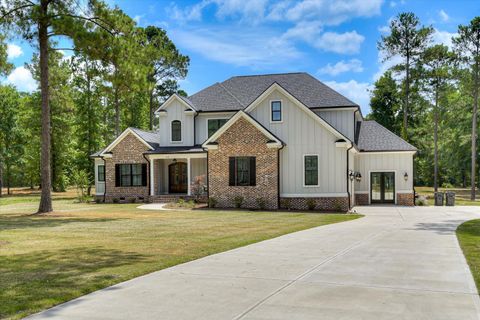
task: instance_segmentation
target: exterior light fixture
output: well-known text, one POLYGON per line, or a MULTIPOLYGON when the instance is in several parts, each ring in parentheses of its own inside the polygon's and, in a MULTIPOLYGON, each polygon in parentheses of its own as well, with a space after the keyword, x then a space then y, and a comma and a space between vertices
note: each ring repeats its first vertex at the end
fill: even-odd
POLYGON ((173 160, 173 163, 176 163, 177 161, 177 159, 175 157, 173 160))
POLYGON ((353 181, 355 177, 354 172, 350 170, 349 173, 350 182, 351 181, 353 181))
POLYGON ((404 180, 407 181, 408 179, 408 174, 406 171, 404 174, 404 180))
POLYGON ((357 182, 361 182, 362 176, 360 172, 356 172, 355 177, 355 178, 357 182))

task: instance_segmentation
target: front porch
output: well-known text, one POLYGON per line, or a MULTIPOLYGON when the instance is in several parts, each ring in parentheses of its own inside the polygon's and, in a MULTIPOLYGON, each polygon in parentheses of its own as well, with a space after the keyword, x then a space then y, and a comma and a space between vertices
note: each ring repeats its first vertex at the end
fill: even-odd
POLYGON ((207 154, 203 152, 189 154, 183 153, 157 154, 149 154, 148 157, 150 164, 150 200, 157 202, 173 201, 179 198, 187 198, 199 193, 206 194, 207 178, 207 154))

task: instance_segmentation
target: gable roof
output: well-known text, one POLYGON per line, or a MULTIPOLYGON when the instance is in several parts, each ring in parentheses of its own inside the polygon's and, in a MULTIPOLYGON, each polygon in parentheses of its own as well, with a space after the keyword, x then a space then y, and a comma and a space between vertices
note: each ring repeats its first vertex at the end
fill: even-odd
POLYGON ((192 102, 187 98, 180 95, 176 93, 175 93, 172 95, 155 111, 156 113, 166 108, 167 105, 172 101, 176 99, 186 106, 189 109, 196 112, 197 111, 192 102))
POLYGON ((375 152, 410 151, 418 151, 415 147, 381 125, 375 121, 370 120, 368 121, 362 121, 357 123, 357 145, 360 152, 375 152))
POLYGON ((187 98, 198 111, 233 111, 242 110, 248 106, 274 83, 277 83, 294 96, 303 104, 309 108, 355 107, 359 106, 307 73, 285 73, 281 74, 275 74, 244 76, 236 76, 206 88, 187 98))
POLYGON ((159 134, 154 132, 145 131, 137 128, 130 127, 125 130, 109 145, 104 149, 93 154, 89 156, 93 158, 97 157, 101 157, 108 153, 129 134, 132 134, 140 141, 150 150, 154 150, 159 148, 159 144, 160 138, 159 134))
POLYGON ((252 117, 248 114, 240 110, 233 116, 218 130, 209 138, 201 145, 206 148, 212 147, 212 145, 215 145, 215 141, 232 125, 241 118, 244 118, 269 139, 271 140, 266 143, 271 147, 280 148, 285 144, 272 133, 268 130, 252 117))

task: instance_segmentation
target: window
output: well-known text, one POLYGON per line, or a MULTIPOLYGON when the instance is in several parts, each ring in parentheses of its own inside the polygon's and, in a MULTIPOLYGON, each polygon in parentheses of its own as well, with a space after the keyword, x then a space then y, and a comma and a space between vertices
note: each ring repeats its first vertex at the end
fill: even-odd
POLYGON ((256 186, 256 157, 229 157, 229 186, 256 186))
POLYGON ((318 155, 305 155, 304 158, 304 182, 305 186, 317 186, 318 184, 318 155))
POLYGON ((118 187, 142 186, 146 186, 147 174, 147 164, 116 164, 115 168, 116 174, 116 181, 115 185, 118 187))
POLYGON ((282 120, 282 106, 281 101, 272 101, 271 104, 271 121, 274 122, 281 122, 282 120))
POLYGON ((209 119, 207 120, 208 134, 208 138, 209 138, 224 124, 229 120, 227 119, 209 119))
POLYGON ((97 178, 98 182, 105 182, 105 165, 98 165, 97 168, 97 178))
POLYGON ((171 141, 174 142, 180 142, 182 141, 181 130, 181 121, 177 120, 173 120, 171 124, 171 141))

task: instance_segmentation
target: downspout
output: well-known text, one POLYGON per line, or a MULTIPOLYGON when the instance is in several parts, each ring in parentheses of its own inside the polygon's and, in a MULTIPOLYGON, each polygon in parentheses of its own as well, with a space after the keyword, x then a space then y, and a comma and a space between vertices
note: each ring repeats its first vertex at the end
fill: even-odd
POLYGON ((353 142, 350 147, 347 149, 346 154, 346 159, 347 163, 346 168, 347 187, 348 203, 348 208, 350 211, 351 207, 351 197, 349 183, 349 151, 354 147, 353 142))
POLYGON ((193 119, 193 135, 194 133, 193 146, 197 145, 196 144, 196 117, 198 116, 198 112, 196 112, 193 119))
MULTIPOLYGON (((103 160, 104 164, 104 173, 105 177, 104 188, 103 199, 103 203, 105 203, 106 199, 106 194, 107 184, 106 179, 107 181, 106 176, 106 170, 107 166, 106 165, 106 161, 104 157, 100 155, 100 158, 103 160)), ((96 193, 96 190, 95 191, 96 193)))
POLYGON ((281 147, 282 148, 277 149, 277 205, 278 209, 281 209, 280 202, 281 204, 280 193, 280 152, 284 147, 283 143, 281 147))

